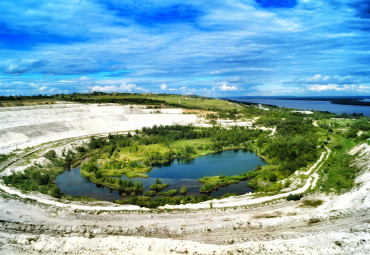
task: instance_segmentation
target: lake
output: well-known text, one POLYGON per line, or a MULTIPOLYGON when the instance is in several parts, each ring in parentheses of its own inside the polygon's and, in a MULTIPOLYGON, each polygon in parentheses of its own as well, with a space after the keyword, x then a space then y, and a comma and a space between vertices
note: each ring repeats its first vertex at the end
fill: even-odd
MULTIPOLYGON (((173 189, 179 189, 185 185, 188 190, 187 195, 200 196, 199 188, 203 185, 197 180, 205 176, 215 176, 222 175, 231 176, 236 175, 253 170, 258 165, 262 166, 267 164, 264 160, 251 151, 245 150, 230 150, 198 157, 192 161, 176 160, 169 166, 159 166, 153 167, 152 171, 148 174, 149 178, 132 178, 132 182, 136 180, 143 182, 146 191, 150 190, 150 185, 154 184, 158 177, 164 183, 168 183, 169 187, 163 191, 173 189)), ((80 168, 74 168, 58 175, 55 181, 62 193, 73 196, 84 196, 109 201, 121 199, 119 191, 97 185, 81 177, 80 172, 80 168)), ((216 197, 220 197, 227 193, 231 193, 244 194, 249 192, 253 192, 253 188, 247 186, 248 181, 243 181, 236 184, 232 184, 226 187, 220 187, 217 191, 213 191, 209 196, 216 197)), ((125 176, 121 179, 127 179, 125 176)))
POLYGON ((339 114, 344 113, 352 114, 353 113, 362 113, 366 116, 370 116, 370 106, 346 105, 333 104, 329 101, 302 100, 292 100, 272 98, 239 98, 235 97, 229 99, 241 102, 246 102, 262 104, 275 105, 280 107, 293 108, 305 110, 309 110, 326 111, 339 114))

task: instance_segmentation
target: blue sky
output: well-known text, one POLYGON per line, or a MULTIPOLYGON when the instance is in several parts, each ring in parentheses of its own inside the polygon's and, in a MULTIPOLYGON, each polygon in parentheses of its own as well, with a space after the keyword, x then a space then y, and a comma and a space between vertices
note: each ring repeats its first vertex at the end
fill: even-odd
POLYGON ((265 96, 288 95, 302 96, 353 95, 370 95, 370 2, 366 0, 207 0, 200 1, 154 0, 2 0, 0 6, 2 13, 0 17, 0 95, 25 95, 87 92, 91 90, 111 92, 139 92, 195 94, 209 96, 265 96))

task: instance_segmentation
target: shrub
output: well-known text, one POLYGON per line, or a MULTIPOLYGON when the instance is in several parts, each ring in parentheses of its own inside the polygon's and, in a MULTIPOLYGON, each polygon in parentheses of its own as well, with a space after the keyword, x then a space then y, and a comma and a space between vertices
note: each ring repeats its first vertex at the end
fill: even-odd
POLYGON ((55 159, 56 159, 57 155, 55 151, 53 150, 49 150, 48 152, 44 154, 44 157, 50 160, 55 159))
POLYGON ((187 188, 188 187, 184 186, 180 189, 180 193, 183 195, 185 195, 187 192, 187 188))
POLYGON ((287 196, 287 201, 296 201, 300 200, 303 196, 302 194, 289 194, 288 198, 287 196))
POLYGON ((159 192, 159 195, 168 196, 173 196, 177 195, 178 192, 177 189, 171 189, 171 190, 159 192))
POLYGON ((304 206, 317 207, 323 204, 323 200, 315 199, 311 200, 304 200, 303 203, 304 206))

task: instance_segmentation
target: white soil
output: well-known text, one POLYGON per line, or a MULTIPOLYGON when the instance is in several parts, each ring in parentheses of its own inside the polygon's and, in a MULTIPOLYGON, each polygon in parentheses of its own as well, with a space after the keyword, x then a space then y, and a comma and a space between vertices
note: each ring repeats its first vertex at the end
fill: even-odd
POLYGON ((70 104, 59 103, 59 104, 40 106, 6 107, 0 108, 0 154, 7 154, 16 149, 22 149, 35 146, 44 143, 69 138, 103 133, 127 131, 134 130, 161 124, 163 125, 182 124, 182 125, 195 124, 199 122, 197 115, 193 114, 182 114, 182 109, 146 109, 142 106, 125 106, 110 104, 70 104))

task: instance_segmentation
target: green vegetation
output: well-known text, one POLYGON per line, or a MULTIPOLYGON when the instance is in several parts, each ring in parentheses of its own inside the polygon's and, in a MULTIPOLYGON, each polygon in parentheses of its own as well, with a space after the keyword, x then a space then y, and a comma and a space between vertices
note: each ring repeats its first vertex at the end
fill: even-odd
POLYGON ((150 197, 158 195, 157 194, 157 192, 153 190, 148 191, 144 192, 144 196, 149 196, 150 197))
POLYGON ((200 189, 201 194, 202 193, 210 193, 214 190, 217 190, 219 186, 220 187, 224 187, 229 185, 232 184, 238 183, 239 181, 243 181, 249 179, 254 176, 254 172, 247 172, 249 173, 245 173, 238 175, 240 176, 227 176, 223 175, 210 177, 204 177, 199 179, 199 181, 203 184, 200 189))
POLYGON ((45 96, 39 95, 37 96, 0 96, 0 107, 4 107, 25 106, 40 105, 47 104, 54 104, 56 101, 56 99, 53 99, 53 96, 45 96))
POLYGON ((69 101, 83 103, 114 103, 127 105, 131 104, 142 105, 146 105, 153 108, 166 107, 178 107, 190 109, 213 110, 233 110, 236 108, 242 108, 238 104, 230 103, 223 100, 198 96, 192 95, 181 95, 159 94, 126 93, 113 93, 95 92, 91 94, 82 94, 78 93, 68 94, 60 94, 49 96, 45 95, 31 96, 0 96, 0 103, 4 106, 16 106, 20 105, 43 104, 49 104, 54 103, 57 101, 69 101))
POLYGON ((41 193, 50 195, 57 198, 61 198, 61 192, 53 181, 57 175, 63 172, 64 170, 63 168, 53 167, 46 169, 41 169, 36 166, 33 166, 26 169, 23 173, 19 173, 3 177, 3 180, 6 185, 11 185, 22 190, 31 191, 37 191, 41 193))
POLYGON ((11 154, 0 154, 0 163, 5 161, 9 159, 10 158, 16 154, 13 153, 11 154))
POLYGON ((173 196, 177 195, 178 191, 177 189, 171 189, 167 191, 162 191, 158 193, 159 195, 168 196, 173 196))
POLYGON ((323 204, 324 201, 322 200, 316 199, 312 199, 314 200, 305 200, 302 202, 302 206, 309 207, 315 207, 315 208, 323 204))
POLYGON ((13 186, 22 190, 29 191, 36 191, 41 193, 50 195, 57 198, 61 198, 63 194, 61 193, 59 189, 54 182, 56 176, 62 173, 66 170, 71 168, 75 162, 80 162, 84 158, 84 154, 79 153, 77 154, 70 150, 66 152, 64 151, 62 152, 62 156, 59 158, 54 150, 50 150, 43 155, 51 162, 43 166, 37 163, 21 172, 7 176, 2 177, 5 184, 13 186))
POLYGON ((287 198, 287 201, 295 201, 299 200, 304 196, 301 194, 289 194, 287 198))
POLYGON ((162 181, 160 181, 157 177, 157 179, 155 183, 156 184, 151 185, 150 188, 150 189, 155 191, 158 192, 168 187, 169 185, 167 183, 163 183, 162 185, 162 181))
POLYGON ((203 195, 198 197, 194 196, 168 196, 162 195, 164 196, 160 196, 152 198, 151 198, 147 196, 136 196, 121 200, 117 200, 113 202, 120 204, 131 204, 149 208, 154 208, 168 204, 171 205, 175 205, 191 203, 197 203, 206 201, 212 199, 211 197, 207 195, 203 195))
POLYGON ((329 192, 335 191, 336 192, 340 192, 348 190, 354 186, 354 180, 356 175, 359 170, 355 165, 351 164, 354 157, 347 154, 348 150, 354 146, 355 142, 350 139, 346 139, 337 135, 333 137, 332 148, 333 148, 332 152, 322 167, 320 172, 323 177, 319 179, 318 184, 322 191, 329 192))
POLYGON ((180 189, 180 194, 185 195, 187 194, 187 188, 188 187, 184 186, 180 189))

